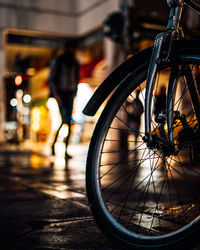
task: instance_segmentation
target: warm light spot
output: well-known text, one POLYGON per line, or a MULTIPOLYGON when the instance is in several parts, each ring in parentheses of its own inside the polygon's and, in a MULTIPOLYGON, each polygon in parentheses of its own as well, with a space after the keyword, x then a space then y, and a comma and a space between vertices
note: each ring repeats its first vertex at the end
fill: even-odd
POLYGON ((59 133, 59 137, 60 141, 63 141, 64 138, 67 137, 67 136, 69 132, 69 128, 67 124, 63 124, 63 125, 60 130, 59 133))
POLYGON ((63 142, 56 142, 55 147, 55 152, 57 157, 64 157, 65 151, 65 143, 63 142))
POLYGON ((32 109, 32 128, 36 133, 39 129, 40 127, 40 109, 36 107, 32 109))
POLYGON ((54 163, 54 168, 57 170, 64 170, 66 166, 66 163, 64 158, 62 157, 56 157, 54 163))
POLYGON ((35 169, 39 168, 44 165, 44 160, 46 160, 42 157, 35 154, 31 155, 30 159, 30 163, 31 167, 35 169))
POLYGON ((35 74, 36 70, 35 68, 28 68, 26 73, 30 76, 33 76, 35 74))
POLYGON ((17 75, 15 78, 15 85, 16 85, 18 86, 22 84, 22 80, 23 80, 21 75, 17 75))
POLYGON ((49 98, 47 102, 47 106, 49 110, 51 118, 51 121, 52 131, 56 131, 59 127, 61 123, 61 118, 58 105, 56 99, 51 97, 52 98, 49 98))

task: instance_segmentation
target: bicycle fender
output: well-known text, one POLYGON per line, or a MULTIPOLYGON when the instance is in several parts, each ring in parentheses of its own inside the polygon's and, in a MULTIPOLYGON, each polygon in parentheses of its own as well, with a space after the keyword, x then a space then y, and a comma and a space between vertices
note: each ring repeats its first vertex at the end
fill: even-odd
POLYGON ((150 47, 139 52, 118 66, 101 84, 97 89, 89 101, 86 105, 83 111, 84 114, 90 116, 94 116, 101 105, 112 92, 115 88, 119 86, 122 80, 127 77, 130 73, 135 73, 142 69, 141 68, 144 63, 149 63, 152 51, 152 47, 150 47))

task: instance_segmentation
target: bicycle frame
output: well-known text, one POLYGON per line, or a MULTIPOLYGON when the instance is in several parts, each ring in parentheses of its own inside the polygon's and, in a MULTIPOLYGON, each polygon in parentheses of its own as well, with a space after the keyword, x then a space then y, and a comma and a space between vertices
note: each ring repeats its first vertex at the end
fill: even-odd
MULTIPOLYGON (((152 48, 148 48, 139 52, 128 59, 120 65, 102 82, 93 95, 87 104, 84 108, 83 113, 89 116, 94 116, 99 108, 106 99, 109 98, 115 89, 118 88, 125 78, 131 73, 137 73, 141 71, 143 66, 142 66, 145 61, 145 64, 149 64, 152 53, 152 48)), ((176 39, 175 43, 170 45, 172 45, 170 49, 174 49, 174 44, 177 53, 182 47, 185 52, 189 47, 190 49, 191 58, 184 58, 185 62, 188 63, 192 57, 194 61, 196 57, 200 58, 200 49, 198 40, 186 39, 176 39), (177 46, 176 44, 181 44, 177 46)), ((184 0, 186 6, 192 7, 196 11, 200 13, 200 4, 194 8, 191 4, 192 0, 184 0)), ((170 36, 165 35, 168 37, 168 43, 170 40, 170 36)), ((171 4, 171 0, 168 0, 169 4, 171 4)), ((171 20, 173 20, 173 14, 171 20)))
POLYGON ((168 0, 170 11, 169 19, 166 31, 156 37, 154 46, 141 51, 131 57, 123 63, 108 76, 94 93, 84 110, 85 115, 94 115, 105 99, 109 99, 95 127, 88 152, 86 172, 86 189, 90 208, 98 225, 107 237, 120 244, 123 248, 152 249, 183 247, 192 242, 197 245, 199 241, 200 220, 199 216, 200 212, 199 202, 200 198, 200 168, 195 166, 200 166, 200 102, 194 77, 199 76, 194 65, 200 65, 200 41, 195 39, 183 39, 182 20, 186 6, 185 0, 168 0), (155 117, 151 122, 153 91, 167 79, 167 104, 162 90, 154 108, 155 117), (141 101, 145 101, 145 113, 138 115, 139 119, 134 117, 134 110, 139 112, 139 105, 134 107, 135 93, 137 98, 138 89, 141 94, 141 101), (144 128, 142 123, 144 118, 146 123, 144 128), (143 94, 146 88, 146 101, 143 94), (167 116, 162 110, 167 109, 167 116))
MULTIPOLYGON (((184 0, 167 0, 168 3, 171 8, 166 31, 161 33, 156 36, 147 76, 147 81, 145 99, 145 132, 144 141, 151 145, 152 140, 151 135, 151 106, 154 86, 155 86, 157 72, 162 65, 171 66, 172 70, 168 86, 167 103, 168 110, 167 111, 168 138, 172 146, 173 144, 173 132, 172 128, 173 116, 173 112, 171 107, 173 106, 174 98, 173 93, 175 92, 177 80, 179 76, 180 71, 177 67, 177 65, 172 65, 173 55, 172 53, 173 49, 174 41, 183 38, 184 36, 181 23, 182 25, 183 14, 185 9, 184 0)), ((198 97, 197 89, 195 81, 192 76, 191 70, 192 69, 188 68, 186 78, 187 82, 191 82, 188 86, 190 94, 197 117, 198 122, 200 125, 200 112, 199 105, 200 101, 198 97)), ((192 3, 195 1, 187 1, 187 4, 191 7, 193 7, 192 3)), ((195 5, 195 9, 196 11, 200 10, 200 7, 195 5)))

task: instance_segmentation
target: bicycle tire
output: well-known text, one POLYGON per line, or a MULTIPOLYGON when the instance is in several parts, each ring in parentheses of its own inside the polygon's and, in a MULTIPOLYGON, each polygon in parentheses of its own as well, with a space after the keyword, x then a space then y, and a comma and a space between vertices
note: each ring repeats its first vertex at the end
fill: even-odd
MULTIPOLYGON (((126 148, 127 138, 133 137, 133 131, 126 122, 127 117, 119 117, 119 113, 121 109, 127 114, 125 106, 127 99, 133 97, 133 91, 140 87, 141 92, 145 88, 145 83, 148 67, 144 61, 144 67, 137 66, 144 69, 136 74, 130 74, 119 86, 110 99, 102 113, 95 128, 91 141, 87 158, 86 177, 86 185, 88 200, 91 210, 96 221, 104 234, 110 239, 118 242, 122 247, 129 248, 149 248, 154 249, 167 248, 171 249, 180 245, 184 248, 189 241, 190 245, 198 243, 198 234, 200 230, 200 224, 198 202, 200 195, 196 190, 199 185, 197 180, 200 180, 200 172, 198 168, 194 169, 187 163, 191 154, 191 149, 185 149, 185 148, 189 142, 179 142, 183 125, 177 121, 178 125, 174 125, 174 131, 179 134, 175 136, 176 143, 181 145, 184 149, 180 149, 176 156, 168 156, 163 154, 164 148, 149 149, 142 139, 140 144, 131 141, 127 142, 133 147, 133 142, 136 146, 132 149, 126 148), (133 165, 133 153, 139 154, 139 159, 135 158, 136 162, 140 161, 137 165, 133 165), (119 140, 119 133, 116 138, 114 131, 123 131, 121 137, 125 140, 119 140), (155 164, 156 158, 162 161, 160 165, 155 164), (190 191, 191 180, 196 184, 190 191), (192 178, 189 183, 186 183, 187 175, 192 178), (115 127, 111 127, 117 120, 120 124, 115 127), (169 162, 165 163, 170 160, 174 164, 173 169, 169 162), (149 156, 145 159, 145 150, 149 156), (139 148, 144 153, 137 153, 139 148), (139 145, 144 145, 145 149, 140 148, 139 145), (119 142, 123 144, 123 148, 119 146, 119 142), (119 158, 119 162, 111 161, 119 158), (176 170, 179 166, 182 172, 176 170), (141 178, 146 182, 141 184, 141 178), (184 198, 180 198, 180 191, 184 198), (166 174, 161 176, 163 170, 166 174), (182 159, 186 155, 186 161, 182 159), (133 183, 137 184, 133 189, 133 183), (144 180, 150 176, 148 181, 144 180), (179 156, 182 160, 177 160, 179 156), (127 178, 123 180, 123 175, 127 178), (149 188, 146 193, 145 188, 149 188), (120 184, 115 186, 118 181, 120 184), (160 166, 164 166, 162 170, 160 166), (180 184, 180 188, 176 187, 180 184), (131 206, 135 206, 133 210, 131 206), (193 192, 196 192, 194 197, 193 192), (117 174, 121 171, 120 175, 117 174)), ((175 60, 178 65, 184 65, 187 57, 187 64, 193 64, 193 56, 190 60, 190 54, 180 54, 180 58, 175 60)), ((159 130, 159 125, 153 122, 154 131, 159 130)), ((191 127, 194 127, 195 120, 193 116, 190 121, 191 127)), ((169 71, 170 65, 163 67, 162 71, 169 71)), ((200 58, 195 58, 194 64, 200 64, 200 58)))

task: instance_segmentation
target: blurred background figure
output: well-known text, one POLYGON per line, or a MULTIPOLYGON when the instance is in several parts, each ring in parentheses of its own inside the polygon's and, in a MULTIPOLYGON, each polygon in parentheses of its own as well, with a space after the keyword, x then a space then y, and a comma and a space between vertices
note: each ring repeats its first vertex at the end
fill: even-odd
POLYGON ((156 122, 159 122, 159 114, 161 117, 161 114, 165 114, 166 112, 166 90, 165 86, 161 86, 160 91, 158 95, 155 95, 154 111, 155 117, 156 122))
MULTIPOLYGON (((167 5, 165 1, 155 0, 150 1, 140 0, 122 0, 96 1, 100 4, 95 4, 89 0, 83 1, 79 0, 75 1, 52 0, 45 6, 45 0, 31 2, 30 6, 22 0, 18 0, 18 5, 11 9, 8 3, 0 7, 3 20, 1 32, 0 53, 0 142, 3 148, 4 143, 13 144, 13 146, 38 149, 39 145, 43 148, 45 153, 49 154, 54 139, 61 122, 59 108, 54 98, 49 98, 49 87, 48 83, 50 62, 63 50, 63 44, 66 39, 75 41, 77 45, 75 53, 80 65, 80 79, 77 92, 73 104, 73 109, 70 141, 75 144, 89 142, 95 124, 105 104, 99 110, 95 117, 84 117, 81 111, 91 95, 104 79, 109 74, 122 62, 127 58, 141 50, 152 45, 156 34, 164 29, 168 18, 167 5), (37 10, 37 21, 33 25, 32 7, 37 10), (67 15, 73 10, 73 16, 67 15), (7 16, 12 16, 13 23, 7 16), (59 1, 63 3, 58 5, 59 1), (23 16, 23 20, 19 17, 23 16)), ((188 9, 185 33, 188 38, 192 35, 199 36, 199 16, 188 9)), ((57 156, 64 155, 65 147, 63 140, 66 136, 68 127, 65 123, 59 133, 55 149, 57 156)), ((127 133, 119 129, 118 135, 121 139, 120 148, 127 149, 127 133)), ((163 86, 168 82, 168 70, 162 76, 163 86)), ((200 70, 196 66, 196 81, 200 70)), ((68 153, 74 154, 69 146, 68 153)), ((125 111, 121 116, 127 118, 125 111)), ((197 80, 198 90, 200 85, 197 80)), ((120 127, 120 121, 116 126, 120 127)))
POLYGON ((71 132, 71 119, 73 107, 74 97, 76 96, 78 81, 79 83, 79 64, 75 57, 75 45, 73 41, 74 40, 70 40, 65 42, 64 47, 64 53, 59 56, 52 62, 51 67, 49 80, 50 88, 51 95, 57 100, 59 107, 62 120, 61 124, 56 133, 55 138, 52 145, 52 155, 55 155, 55 144, 57 140, 59 133, 60 129, 62 128, 63 124, 67 124, 68 128, 68 132, 65 141, 65 158, 68 159, 72 157, 67 153, 67 148, 71 132))
POLYGON ((164 127, 166 120, 166 103, 167 99, 166 94, 166 88, 163 84, 160 89, 160 93, 157 95, 155 95, 154 111, 155 117, 155 121, 160 124, 160 134, 164 139, 165 137, 165 132, 164 127))
POLYGON ((144 108, 142 103, 139 97, 140 92, 139 88, 136 92, 136 96, 134 100, 130 103, 128 105, 128 111, 129 115, 128 116, 128 122, 129 126, 134 134, 135 136, 135 143, 136 145, 137 141, 139 134, 139 130, 141 122, 141 116, 144 111, 144 108))

